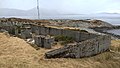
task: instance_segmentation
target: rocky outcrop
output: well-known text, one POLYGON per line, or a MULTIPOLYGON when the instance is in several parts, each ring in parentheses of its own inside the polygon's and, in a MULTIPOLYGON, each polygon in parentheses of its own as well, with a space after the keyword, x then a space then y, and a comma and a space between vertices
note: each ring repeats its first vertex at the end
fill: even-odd
POLYGON ((93 27, 111 27, 114 26, 104 21, 98 20, 93 20, 89 19, 83 20, 71 20, 67 19, 63 20, 65 19, 61 19, 51 20, 53 19, 47 20, 32 20, 28 19, 14 18, 2 18, 1 17, 0 22, 9 22, 22 23, 32 23, 30 24, 34 23, 40 25, 46 25, 59 26, 63 26, 76 27, 86 27, 84 28, 93 27))
POLYGON ((114 26, 104 21, 98 20, 93 20, 89 19, 87 20, 53 20, 49 22, 53 23, 50 25, 58 26, 62 26, 75 27, 82 27, 86 28, 91 27, 110 27, 114 26))

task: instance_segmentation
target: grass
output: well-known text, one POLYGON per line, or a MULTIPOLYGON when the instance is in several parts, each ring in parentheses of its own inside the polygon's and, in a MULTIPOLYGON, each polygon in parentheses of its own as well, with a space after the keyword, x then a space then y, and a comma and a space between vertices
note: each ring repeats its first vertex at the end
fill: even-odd
POLYGON ((120 40, 114 40, 110 43, 112 43, 111 50, 115 51, 120 52, 120 40))
POLYGON ((82 58, 78 59, 64 58, 48 59, 45 59, 44 57, 44 53, 45 53, 58 47, 59 46, 55 46, 55 48, 49 49, 40 48, 39 50, 34 49, 33 47, 28 44, 23 40, 19 38, 15 37, 10 37, 10 36, 6 34, 6 35, 2 33, 0 33, 0 68, 120 68, 120 55, 119 51, 120 52, 118 48, 120 48, 120 40, 112 40, 111 44, 111 48, 112 52, 111 51, 109 52, 105 52, 95 56, 91 57, 82 58))
POLYGON ((71 37, 60 35, 56 36, 55 37, 55 41, 58 41, 56 42, 61 41, 63 42, 61 43, 62 45, 73 42, 73 38, 71 37))

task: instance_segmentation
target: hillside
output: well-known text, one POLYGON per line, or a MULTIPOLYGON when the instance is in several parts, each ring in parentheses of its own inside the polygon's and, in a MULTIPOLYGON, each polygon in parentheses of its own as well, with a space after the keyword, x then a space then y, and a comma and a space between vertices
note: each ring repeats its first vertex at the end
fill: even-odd
POLYGON ((3 8, 0 8, 0 16, 23 16, 28 15, 25 13, 28 13, 24 10, 14 9, 3 8))
MULTIPOLYGON (((36 50, 28 44, 23 40, 19 38, 15 37, 10 37, 8 34, 4 33, 0 33, 0 68, 57 68, 55 67, 60 68, 119 68, 120 66, 120 40, 113 40, 112 43, 112 50, 111 52, 107 52, 100 54, 96 56, 86 58, 76 59, 72 59, 68 58, 68 59, 63 58, 57 59, 45 59, 44 57, 44 53, 48 51, 51 51, 49 50, 45 50, 47 49, 40 48, 40 50, 36 50)), ((59 47, 57 46, 56 46, 54 47, 59 47)))
MULTIPOLYGON (((0 8, 0 16, 37 16, 37 8, 33 8, 29 10, 24 10, 14 9, 4 8, 0 8)), ((40 8, 40 14, 44 16, 45 15, 56 15, 60 14, 58 11, 54 10, 51 9, 50 11, 50 9, 40 8)))
POLYGON ((8 35, 7 35, 0 33, 0 68, 14 68, 12 67, 16 68, 29 67, 37 66, 39 64, 35 61, 38 60, 38 52, 35 52, 37 51, 33 48, 29 46, 31 45, 28 44, 23 40, 16 37, 11 37, 8 35))
POLYGON ((56 26, 69 27, 80 27, 81 29, 81 27, 85 28, 92 27, 113 27, 113 25, 108 23, 109 22, 107 22, 100 20, 90 20, 92 19, 88 20, 76 20, 62 19, 50 19, 36 20, 27 19, 17 18, 0 18, 0 21, 3 22, 10 21, 11 22, 15 22, 22 23, 20 22, 24 23, 22 22, 29 23, 27 22, 31 23, 35 23, 35 22, 40 24, 40 23, 45 25, 56 26))

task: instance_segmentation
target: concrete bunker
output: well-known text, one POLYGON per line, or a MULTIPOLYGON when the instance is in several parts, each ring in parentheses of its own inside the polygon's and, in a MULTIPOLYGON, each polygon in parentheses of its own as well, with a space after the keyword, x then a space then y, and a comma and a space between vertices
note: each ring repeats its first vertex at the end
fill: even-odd
POLYGON ((38 35, 34 37, 35 43, 38 47, 42 47, 48 49, 50 49, 54 43, 54 37, 41 35, 38 35))
POLYGON ((67 45, 62 48, 57 49, 52 51, 50 51, 46 53, 45 52, 45 57, 48 58, 78 58, 92 56, 103 52, 109 50, 109 49, 111 42, 111 37, 109 36, 103 35, 105 36, 99 36, 95 38, 83 41, 78 43, 70 44, 67 45))
MULTIPOLYGON (((90 56, 97 54, 98 54, 107 50, 108 50, 111 43, 111 37, 107 35, 98 35, 84 32, 71 30, 70 29, 54 28, 45 26, 41 26, 34 24, 29 24, 29 23, 24 25, 24 24, 23 22, 23 27, 20 29, 22 30, 20 34, 21 34, 21 35, 24 39, 28 38, 32 38, 32 34, 35 34, 34 41, 35 39, 35 44, 40 47, 46 48, 50 49, 54 42, 54 37, 52 37, 50 36, 62 35, 66 36, 71 37, 77 42, 73 44, 68 44, 65 46, 61 48, 45 53, 45 57, 48 58, 62 58, 67 57, 74 58, 78 58, 90 56), (27 30, 28 24, 30 28, 28 29, 27 30)), ((8 26, 10 24, 5 23, 0 25, 3 26, 0 28, 4 29, 8 30, 6 31, 12 32, 13 29, 15 29, 15 27, 12 27, 16 25, 20 25, 19 24, 18 22, 11 22, 11 24, 12 26, 8 26)), ((18 32, 18 31, 16 31, 15 33, 17 36, 18 32)))
MULTIPOLYGON (((53 27, 38 26, 38 25, 31 28, 33 29, 37 28, 37 31, 33 33, 35 33, 37 35, 43 35, 45 36, 50 35, 54 36, 58 35, 62 35, 66 36, 71 37, 76 41, 76 43, 71 45, 69 44, 68 44, 62 48, 57 49, 52 51, 50 51, 46 53, 45 52, 45 57, 48 58, 65 58, 63 57, 78 58, 85 57, 95 55, 105 51, 109 50, 109 49, 111 42, 111 37, 107 35, 100 35, 94 34, 83 32, 77 31, 66 29, 52 28, 53 27)), ((38 39, 35 39, 35 40, 37 43, 35 44, 39 43, 38 39)), ((43 42, 42 40, 41 43, 43 42)))

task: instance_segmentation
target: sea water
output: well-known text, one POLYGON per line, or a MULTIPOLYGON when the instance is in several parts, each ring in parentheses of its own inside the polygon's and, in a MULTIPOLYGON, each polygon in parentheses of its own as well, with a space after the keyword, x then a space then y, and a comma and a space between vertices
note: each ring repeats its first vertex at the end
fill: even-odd
POLYGON ((106 32, 111 33, 116 35, 120 35, 120 29, 112 29, 114 30, 109 30, 106 32))

